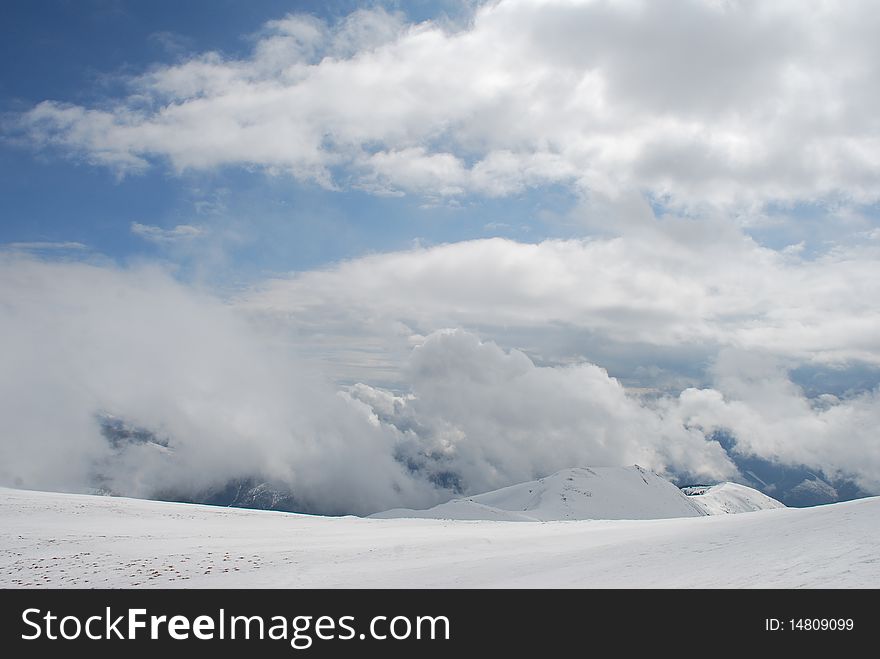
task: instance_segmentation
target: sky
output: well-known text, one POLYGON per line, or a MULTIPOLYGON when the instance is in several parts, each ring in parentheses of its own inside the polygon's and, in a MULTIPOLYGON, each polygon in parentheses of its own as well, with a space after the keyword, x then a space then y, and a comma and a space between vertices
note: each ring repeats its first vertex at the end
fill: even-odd
POLYGON ((845 493, 880 493, 880 308, 880 54, 876 40, 880 13, 873 2, 670 0, 542 0, 370 2, 14 0, 3 3, 0 69, 0 304, 4 398, 0 479, 11 485, 85 491, 103 482, 112 492, 154 496, 255 476, 292 489, 309 510, 336 513, 433 504, 457 493, 484 491, 577 465, 612 466, 637 462, 682 482, 740 480, 785 497, 797 486, 832 499, 845 493), (130 447, 108 446, 100 428, 107 414, 168 440, 130 447))

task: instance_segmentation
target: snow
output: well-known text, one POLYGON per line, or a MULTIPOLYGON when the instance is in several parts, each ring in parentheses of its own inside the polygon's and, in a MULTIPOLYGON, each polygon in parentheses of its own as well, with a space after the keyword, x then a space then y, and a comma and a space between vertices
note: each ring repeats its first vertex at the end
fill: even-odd
POLYGON ((880 587, 877 540, 880 535, 880 497, 803 509, 783 508, 743 514, 645 520, 561 521, 524 524, 494 521, 335 518, 128 499, 0 489, 0 587, 48 586, 53 587, 473 587, 880 587))
POLYGON ((373 518, 419 518, 512 521, 540 521, 588 519, 649 519, 699 516, 705 514, 704 509, 671 483, 654 473, 637 466, 632 467, 576 468, 563 470, 541 479, 523 483, 463 499, 455 499, 426 510, 396 509, 374 514, 373 518))
POLYGON ((685 488, 691 499, 711 515, 742 513, 768 509, 785 508, 784 504, 752 488, 736 483, 726 482, 711 487, 691 488, 685 488))

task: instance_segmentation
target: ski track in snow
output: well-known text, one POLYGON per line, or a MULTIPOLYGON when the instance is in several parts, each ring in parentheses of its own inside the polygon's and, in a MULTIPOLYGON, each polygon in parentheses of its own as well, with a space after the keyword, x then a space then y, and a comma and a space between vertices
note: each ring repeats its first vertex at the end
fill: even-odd
POLYGON ((525 523, 420 519, 389 519, 335 518, 95 496, 0 489, 0 587, 474 587, 880 587, 880 501, 878 497, 805 509, 784 508, 742 514, 654 520, 592 520, 525 523))

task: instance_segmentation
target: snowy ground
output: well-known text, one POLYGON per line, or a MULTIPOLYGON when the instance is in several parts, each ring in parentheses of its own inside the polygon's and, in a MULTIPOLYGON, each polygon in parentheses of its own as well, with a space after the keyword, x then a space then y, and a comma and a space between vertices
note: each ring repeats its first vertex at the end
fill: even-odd
POLYGON ((880 587, 880 497, 805 509, 777 509, 743 514, 655 520, 566 521, 535 523, 393 519, 331 518, 127 499, 0 489, 0 586, 101 587, 775 587, 880 587))

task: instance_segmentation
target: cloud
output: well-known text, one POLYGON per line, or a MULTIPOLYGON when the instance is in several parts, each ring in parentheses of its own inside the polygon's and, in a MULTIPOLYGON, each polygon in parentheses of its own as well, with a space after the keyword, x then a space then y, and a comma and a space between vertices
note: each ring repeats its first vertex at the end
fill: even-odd
MULTIPOLYGON (((828 394, 810 399, 790 379, 784 366, 768 355, 726 350, 721 353, 713 367, 715 388, 702 390, 690 389, 683 391, 675 405, 674 415, 685 425, 709 433, 713 430, 726 430, 736 437, 735 451, 746 456, 756 456, 776 463, 807 466, 832 478, 852 479, 866 492, 880 492, 880 446, 877 441, 876 430, 880 421, 880 388, 841 398, 828 394)), ((817 480, 812 487, 830 487, 817 480)), ((802 489, 808 489, 812 484, 805 482, 802 489)))
POLYGON ((328 513, 369 512, 406 502, 413 505, 433 505, 441 494, 432 484, 413 478, 393 456, 394 437, 376 428, 270 335, 251 326, 220 301, 178 283, 158 268, 142 267, 127 270, 76 263, 49 263, 20 256, 1 256, 0 261, 0 457, 0 482, 29 488, 86 491, 100 484, 121 495, 150 497, 167 490, 183 497, 246 476, 289 485, 302 509, 328 513), (109 414, 168 438, 168 450, 148 442, 117 450, 101 435, 99 414, 109 414))
POLYGON ((538 367, 519 350, 505 351, 492 342, 481 342, 475 335, 461 331, 435 332, 413 351, 407 370, 412 393, 400 397, 361 384, 350 389, 351 397, 368 405, 379 424, 394 427, 401 435, 396 452, 411 468, 437 482, 461 484, 470 493, 482 492, 548 474, 571 465, 641 465, 662 473, 716 480, 735 477, 739 473, 721 446, 627 394, 623 387, 602 369, 587 362, 564 367, 538 367))
POLYGON ((45 251, 68 250, 82 250, 87 249, 86 245, 82 243, 73 241, 29 241, 25 242, 13 242, 0 245, 4 249, 19 251, 45 251))
MULTIPOLYGON (((683 482, 742 480, 737 464, 740 458, 757 457, 777 466, 806 467, 832 480, 852 481, 865 492, 880 493, 880 456, 875 431, 880 419, 880 389, 839 397, 827 394, 810 399, 791 381, 787 367, 767 354, 729 349, 722 351, 712 366, 712 387, 688 388, 679 394, 642 397, 628 391, 602 368, 583 360, 563 366, 538 366, 520 350, 505 351, 495 344, 460 330, 435 332, 413 351, 405 373, 411 389, 403 396, 362 384, 349 388, 349 396, 367 406, 379 425, 394 428, 400 435, 396 450, 399 458, 434 482, 460 484, 470 492, 485 491, 556 471, 568 465, 605 465, 640 464, 683 482), (714 438, 717 431, 727 432, 735 440, 727 452, 714 438)), ((831 486, 815 478, 800 489, 823 486, 832 494, 831 486)))
POLYGON ((160 47, 166 54, 178 57, 192 51, 194 43, 192 39, 183 35, 170 31, 158 31, 148 35, 148 39, 160 47))
POLYGON ((472 195, 505 196, 548 183, 572 186, 581 193, 612 198, 626 191, 643 191, 672 205, 791 203, 836 198, 866 203, 878 200, 878 95, 880 14, 869 0, 841 3, 795 0, 768 3, 712 0, 603 2, 598 0, 504 0, 479 6, 467 24, 453 27, 439 22, 408 23, 383 9, 360 10, 333 24, 300 14, 267 22, 248 57, 235 59, 214 51, 197 54, 177 65, 156 67, 130 81, 131 95, 94 108, 47 99, 22 116, 18 125, 36 144, 55 147, 123 173, 141 171, 157 161, 166 161, 177 171, 237 165, 287 174, 332 188, 356 187, 382 194, 413 194, 439 199, 472 195))
POLYGON ((774 355, 792 364, 813 363, 836 367, 856 363, 880 365, 879 317, 875 302, 880 296, 880 254, 874 246, 838 247, 812 259, 796 250, 769 250, 723 221, 652 217, 619 236, 571 240, 547 240, 533 244, 493 238, 366 256, 319 270, 304 272, 263 282, 235 302, 242 308, 285 325, 304 346, 315 336, 329 355, 333 336, 341 347, 371 341, 383 344, 386 355, 396 355, 432 331, 446 327, 462 327, 522 347, 545 360, 558 363, 582 355, 603 364, 625 352, 632 353, 631 368, 658 366, 680 372, 707 360, 726 347, 774 355), (662 354, 675 356, 671 364, 654 361, 662 354))
POLYGON ((178 225, 171 229, 164 229, 157 226, 143 224, 136 222, 132 222, 131 227, 131 232, 151 242, 159 244, 171 244, 190 240, 205 234, 205 230, 201 227, 190 225, 178 225))
POLYGON ((711 369, 712 385, 669 394, 639 395, 587 359, 573 358, 566 364, 538 364, 530 356, 463 330, 439 330, 413 339, 400 367, 405 385, 395 392, 369 381, 338 388, 290 345, 289 333, 271 317, 248 316, 241 308, 174 280, 163 269, 44 261, 11 252, 0 259, 0 483, 30 488, 87 491, 100 487, 122 495, 192 497, 242 478, 262 480, 288 488, 300 510, 323 513, 367 513, 394 507, 427 507, 461 492, 473 493, 538 477, 569 466, 638 464, 691 482, 739 478, 735 455, 756 455, 780 464, 806 465, 829 476, 854 479, 866 492, 880 492, 880 462, 874 434, 880 418, 880 397, 876 391, 808 399, 789 379, 787 363, 759 350, 722 351, 711 369), (107 418, 116 419, 155 441, 122 442, 101 430, 107 418), (737 438, 731 455, 713 437, 718 428, 737 438))

